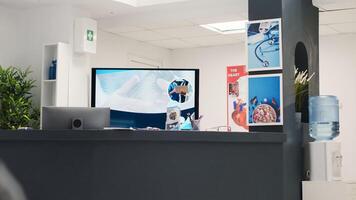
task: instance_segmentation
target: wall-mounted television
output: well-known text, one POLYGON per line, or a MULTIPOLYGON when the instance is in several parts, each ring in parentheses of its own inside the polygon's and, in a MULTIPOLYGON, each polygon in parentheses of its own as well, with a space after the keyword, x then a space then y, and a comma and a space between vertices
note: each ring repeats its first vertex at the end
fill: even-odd
POLYGON ((151 69, 143 68, 92 68, 92 93, 91 103, 92 107, 110 107, 111 113, 111 120, 110 118, 111 127, 130 128, 139 128, 154 127, 164 129, 165 127, 167 108, 179 106, 182 117, 186 118, 194 113, 196 117, 199 116, 199 69, 163 69, 155 68, 151 69))

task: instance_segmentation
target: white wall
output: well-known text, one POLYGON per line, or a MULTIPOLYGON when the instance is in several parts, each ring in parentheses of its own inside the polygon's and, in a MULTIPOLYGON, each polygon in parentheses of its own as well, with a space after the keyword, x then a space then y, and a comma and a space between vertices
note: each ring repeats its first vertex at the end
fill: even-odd
MULTIPOLYGON (((160 60, 165 64, 168 59, 170 51, 162 48, 154 47, 150 45, 132 40, 123 38, 115 35, 99 31, 98 36, 98 47, 97 54, 93 55, 87 54, 79 54, 72 52, 72 64, 70 68, 69 85, 70 83, 69 94, 69 106, 76 107, 84 107, 89 106, 90 100, 90 71, 91 67, 110 67, 127 66, 127 56, 130 52, 150 58, 160 60)), ((22 58, 24 65, 33 67, 35 77, 39 85, 41 80, 42 50, 44 44, 62 42, 69 43, 73 50, 74 32, 74 20, 78 17, 90 17, 89 13, 71 6, 45 6, 26 10, 21 12, 21 21, 22 31, 26 33, 23 45, 24 49, 22 58)), ((34 92, 37 102, 39 102, 40 92, 40 88, 37 88, 34 92)))
MULTIPOLYGON (((90 17, 89 13, 71 6, 44 6, 22 10, 14 10, 7 8, 0 7, 0 65, 18 65, 24 67, 30 66, 33 71, 33 76, 37 81, 38 87, 33 91, 35 98, 35 103, 39 104, 40 100, 41 71, 42 63, 42 50, 44 44, 48 44, 61 42, 68 43, 73 47, 74 33, 74 19, 78 17, 90 17)), ((70 68, 69 87, 69 106, 88 106, 90 90, 89 86, 90 80, 90 67, 119 67, 128 66, 128 57, 134 54, 137 56, 160 62, 163 65, 168 65, 171 51, 163 48, 155 47, 151 45, 133 40, 127 39, 105 32, 99 31, 98 36, 98 49, 97 54, 93 55, 72 53, 72 65, 70 68)))
POLYGON ((356 180, 356 131, 355 126, 356 118, 354 115, 356 112, 356 51, 355 47, 356 45, 356 35, 336 35, 332 36, 324 36, 320 38, 320 88, 321 94, 328 95, 337 95, 341 103, 340 118, 341 133, 338 140, 342 142, 342 153, 344 157, 343 164, 343 174, 346 180, 356 180))
MULTIPOLYGON (((90 93, 89 88, 91 72, 91 68, 101 68, 105 67, 109 68, 122 67, 142 67, 138 64, 133 66, 130 62, 130 58, 134 56, 149 61, 154 61, 161 64, 163 66, 170 66, 170 57, 171 51, 163 48, 157 47, 141 42, 129 39, 111 33, 100 31, 98 32, 97 53, 89 56, 89 58, 85 58, 85 55, 77 56, 73 62, 77 62, 79 59, 84 60, 86 59, 86 65, 78 67, 76 76, 81 78, 77 80, 72 79, 71 86, 72 94, 71 92, 70 98, 72 102, 70 106, 90 106, 90 93)), ((73 66, 72 70, 77 67, 73 66)))
POLYGON ((19 10, 20 23, 15 25, 21 27, 18 38, 21 42, 18 46, 18 48, 22 49, 21 54, 18 58, 21 62, 23 67, 31 66, 33 73, 33 77, 37 80, 36 84, 38 87, 33 92, 35 97, 35 101, 38 105, 40 101, 41 74, 43 46, 45 44, 50 44, 59 42, 70 43, 71 27, 72 27, 71 18, 72 8, 69 6, 48 6, 44 7, 23 10, 19 10))
POLYGON ((39 7, 39 8, 20 10, 22 9, 13 9, 5 7, 0 7, 0 65, 7 66, 14 66, 24 68, 30 67, 33 72, 31 76, 38 82, 34 83, 38 86, 32 91, 34 95, 34 101, 38 106, 40 102, 41 69, 42 65, 42 48, 44 43, 69 42, 69 30, 70 26, 69 22, 69 18, 71 11, 71 7, 61 6, 51 7, 39 7))
MULTIPOLYGON (((42 66, 42 53, 44 44, 48 44, 62 42, 71 44, 73 40, 73 19, 79 11, 70 6, 45 6, 28 9, 18 9, 14 10, 6 7, 0 7, 0 60, 0 65, 8 66, 12 65, 25 68, 30 67, 33 72, 32 76, 36 81, 37 88, 33 89, 34 101, 38 106, 40 102, 41 70, 42 66)), ((73 79, 80 79, 80 77, 70 77, 73 79)))
POLYGON ((244 43, 239 43, 241 44, 210 47, 189 49, 175 50, 172 53, 172 66, 178 68, 184 67, 191 68, 200 68, 200 114, 205 115, 201 123, 201 127, 203 130, 218 126, 226 126, 227 124, 226 74, 226 66, 243 65, 246 63, 244 43))
POLYGON ((19 45, 20 43, 18 39, 20 35, 18 29, 19 31, 19 27, 18 25, 20 21, 19 17, 18 16, 19 12, 15 10, 10 9, 3 7, 0 6, 0 65, 4 67, 13 66, 17 66, 21 64, 21 62, 17 59, 20 55, 19 45))
POLYGON ((137 57, 158 62, 162 64, 162 66, 167 66, 171 65, 171 51, 167 49, 162 48, 150 45, 146 43, 137 41, 119 36, 114 34, 102 31, 99 31, 98 35, 97 48, 97 54, 91 55, 91 67, 135 67, 130 65, 130 57, 134 56, 137 57))

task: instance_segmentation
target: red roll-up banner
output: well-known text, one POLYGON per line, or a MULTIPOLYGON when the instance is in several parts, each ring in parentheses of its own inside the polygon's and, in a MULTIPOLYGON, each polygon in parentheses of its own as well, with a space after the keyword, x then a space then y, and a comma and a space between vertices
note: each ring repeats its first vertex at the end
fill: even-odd
POLYGON ((230 126, 233 132, 248 132, 249 130, 247 120, 247 116, 248 106, 247 102, 248 96, 248 74, 245 66, 228 66, 227 69, 227 125, 230 126))

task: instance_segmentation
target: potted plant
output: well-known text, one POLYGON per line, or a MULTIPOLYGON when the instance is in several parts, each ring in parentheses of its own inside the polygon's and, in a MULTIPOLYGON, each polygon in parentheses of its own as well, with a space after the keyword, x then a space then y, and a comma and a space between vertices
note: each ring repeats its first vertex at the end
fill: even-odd
POLYGON ((35 87, 35 81, 28 76, 32 73, 29 68, 23 70, 19 68, 13 67, 9 67, 5 68, 0 65, 0 129, 6 129, 15 130, 21 127, 26 127, 39 128, 39 109, 34 106, 33 103, 31 90, 35 87))
POLYGON ((310 77, 307 70, 303 71, 297 71, 299 70, 295 68, 295 93, 296 94, 295 101, 295 108, 297 119, 300 123, 301 121, 301 113, 303 109, 303 106, 305 102, 308 98, 309 93, 308 92, 308 88, 310 80, 312 79, 315 74, 314 72, 310 77))

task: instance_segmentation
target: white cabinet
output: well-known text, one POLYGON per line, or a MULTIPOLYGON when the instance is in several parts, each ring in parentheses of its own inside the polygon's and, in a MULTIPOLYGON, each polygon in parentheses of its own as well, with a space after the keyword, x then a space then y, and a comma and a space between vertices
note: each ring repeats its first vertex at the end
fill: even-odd
POLYGON ((342 166, 341 143, 333 141, 317 141, 315 142, 310 142, 306 147, 307 157, 306 161, 308 168, 310 171, 310 181, 342 181, 342 173, 341 175, 342 166))
POLYGON ((42 72, 41 95, 41 107, 47 106, 51 106, 64 107, 68 106, 68 101, 69 79, 69 71, 71 63, 71 53, 69 45, 64 43, 58 43, 54 44, 44 45, 43 54, 42 72), (49 80, 49 69, 53 60, 57 60, 56 75, 56 79, 49 80))
POLYGON ((356 200, 356 183, 350 183, 338 181, 331 182, 311 181, 306 181, 304 182, 303 183, 303 200, 356 200))

